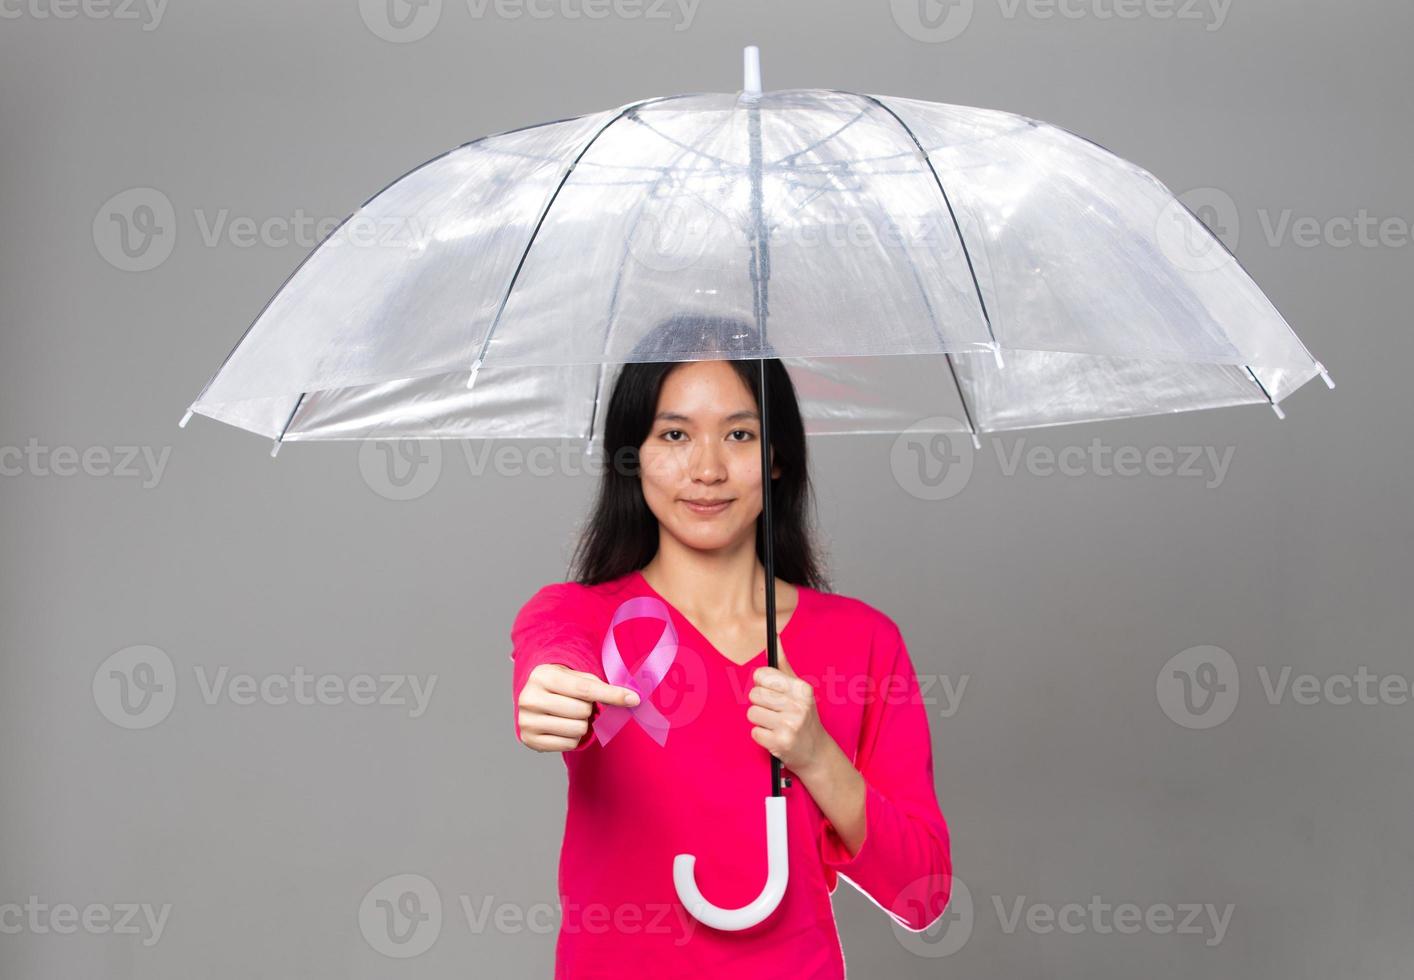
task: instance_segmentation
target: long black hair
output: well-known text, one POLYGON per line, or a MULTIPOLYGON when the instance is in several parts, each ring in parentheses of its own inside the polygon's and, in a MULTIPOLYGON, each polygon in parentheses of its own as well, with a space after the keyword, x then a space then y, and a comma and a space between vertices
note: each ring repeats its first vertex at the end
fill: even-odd
MULTIPOLYGON (((645 566, 658 551, 660 524, 644 499, 640 478, 639 450, 651 432, 662 384, 670 372, 684 362, 670 357, 683 353, 770 352, 771 348, 759 346, 755 329, 738 318, 697 314, 678 314, 659 323, 638 343, 616 379, 604 421, 603 474, 590 517, 580 537, 571 562, 571 579, 587 586, 612 580, 645 566)), ((770 481, 775 576, 793 584, 829 592, 829 585, 813 542, 809 518, 811 495, 804 427, 792 380, 779 358, 769 356, 766 361, 771 447, 780 475, 770 481)), ((761 401, 758 359, 724 356, 751 392, 759 412, 761 401)), ((765 545, 763 522, 757 517, 755 554, 764 565, 765 545)))

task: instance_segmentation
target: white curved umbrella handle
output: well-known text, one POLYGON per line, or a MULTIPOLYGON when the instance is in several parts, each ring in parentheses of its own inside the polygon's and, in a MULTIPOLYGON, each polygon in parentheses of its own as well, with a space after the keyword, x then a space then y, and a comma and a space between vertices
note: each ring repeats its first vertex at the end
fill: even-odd
POLYGON ((690 913, 698 920, 716 929, 733 931, 747 928, 760 922, 774 911, 784 894, 788 878, 786 796, 765 797, 767 839, 768 875, 763 891, 751 903, 734 909, 725 909, 710 903, 698 889, 694 876, 695 855, 679 854, 675 856, 673 868, 674 882, 678 896, 690 913))

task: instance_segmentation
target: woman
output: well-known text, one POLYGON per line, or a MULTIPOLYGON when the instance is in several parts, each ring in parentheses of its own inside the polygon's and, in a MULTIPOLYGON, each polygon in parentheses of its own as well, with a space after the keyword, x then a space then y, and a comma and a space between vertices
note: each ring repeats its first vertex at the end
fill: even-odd
MULTIPOLYGON (((951 885, 949 834, 934 791, 929 723, 906 645, 892 619, 861 600, 828 592, 805 524, 809 493, 804 427, 789 376, 779 359, 767 359, 771 445, 771 482, 780 669, 766 667, 758 362, 751 359, 628 362, 620 371, 604 422, 605 471, 592 516, 574 557, 574 580, 542 587, 521 609, 512 628, 517 738, 532 750, 562 752, 569 772, 568 810, 559 871, 561 918, 555 977, 842 978, 845 970, 830 897, 842 874, 903 926, 920 932, 941 916, 951 885), (755 898, 767 878, 762 800, 770 791, 770 755, 780 758, 786 774, 790 871, 787 891, 772 915, 744 931, 718 931, 693 919, 677 898, 671 877, 675 854, 696 854, 697 885, 716 906, 737 907, 755 898), (614 617, 623 602, 641 596, 661 601, 678 642, 671 667, 646 697, 644 716, 599 732, 594 722, 640 705, 636 691, 607 683, 603 660, 606 630, 631 673, 668 630, 652 617, 614 617)), ((679 315, 652 332, 636 352, 753 349, 751 328, 735 320, 679 315)))

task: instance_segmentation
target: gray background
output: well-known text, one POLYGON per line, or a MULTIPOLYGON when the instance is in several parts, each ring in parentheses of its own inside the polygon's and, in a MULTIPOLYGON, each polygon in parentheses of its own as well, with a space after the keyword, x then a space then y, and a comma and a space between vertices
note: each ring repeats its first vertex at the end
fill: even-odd
POLYGON ((459 446, 291 445, 273 462, 262 440, 203 418, 178 431, 180 413, 310 242, 202 233, 220 219, 341 218, 394 175, 473 136, 662 94, 739 88, 741 45, 762 45, 766 88, 834 87, 1007 109, 1068 126, 1152 170, 1211 219, 1339 385, 1310 384, 1287 401, 1285 422, 1261 406, 989 437, 980 453, 935 461, 967 477, 940 496, 907 472, 890 436, 815 441, 812 467, 837 590, 872 601, 901 624, 920 674, 964 691, 932 714, 937 783, 967 901, 925 936, 899 934, 870 902, 842 882, 835 907, 852 975, 870 977, 1406 977, 1414 950, 1413 705, 1395 689, 1411 667, 1410 364, 1410 5, 1238 0, 1230 7, 1138 5, 1139 17, 1115 17, 1113 0, 1068 5, 952 0, 934 41, 914 4, 818 2, 617 8, 595 20, 564 0, 515 18, 448 0, 425 38, 390 40, 379 2, 173 3, 160 16, 100 6, 60 20, 53 0, 23 0, 0 17, 0 448, 10 448, 0 486, 0 903, 171 906, 162 936, 0 914, 0 974, 7 978, 549 976, 565 775, 560 757, 525 751, 512 738, 507 629, 517 608, 540 585, 560 577, 594 480, 564 464, 548 475, 472 470, 459 446), (420 717, 407 706, 207 699, 200 680, 220 672, 278 678, 300 667, 314 675, 403 674, 437 686, 420 717), (1201 446, 1231 461, 1223 473, 1048 473, 1038 449, 1088 448, 1097 437, 1106 449, 1201 446), (443 902, 442 927, 426 953, 398 960, 358 910, 418 874, 443 902), (129 729, 113 721, 120 683, 166 661, 172 664, 170 714, 129 729), (146 242, 153 268, 128 272, 110 237, 115 209, 141 222, 130 188, 173 208, 146 242), (1352 676, 1366 668, 1376 703, 1267 695, 1263 678, 1352 676), (1123 934, 1103 909, 1048 928, 1046 914, 1093 902, 1133 903, 1159 925, 1123 934), (1200 680, 1208 656, 1225 691, 1208 711, 1185 717, 1177 668, 1200 680), (1187 903, 1232 909, 1225 933, 1174 931, 1187 903), (103 467, 100 451, 142 446, 166 468, 103 467), (1364 214, 1387 225, 1374 241, 1344 245, 1343 224, 1364 214), (513 918, 468 921, 462 902, 513 918), (59 447, 91 457, 71 476, 59 447))

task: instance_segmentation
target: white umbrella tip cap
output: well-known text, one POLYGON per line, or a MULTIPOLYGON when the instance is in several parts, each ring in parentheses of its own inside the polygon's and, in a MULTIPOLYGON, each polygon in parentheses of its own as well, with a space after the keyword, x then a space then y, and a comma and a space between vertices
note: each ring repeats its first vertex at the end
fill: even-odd
POLYGON ((747 95, 761 95, 761 78, 759 49, 756 45, 745 46, 743 53, 743 70, 744 74, 743 93, 747 95))

